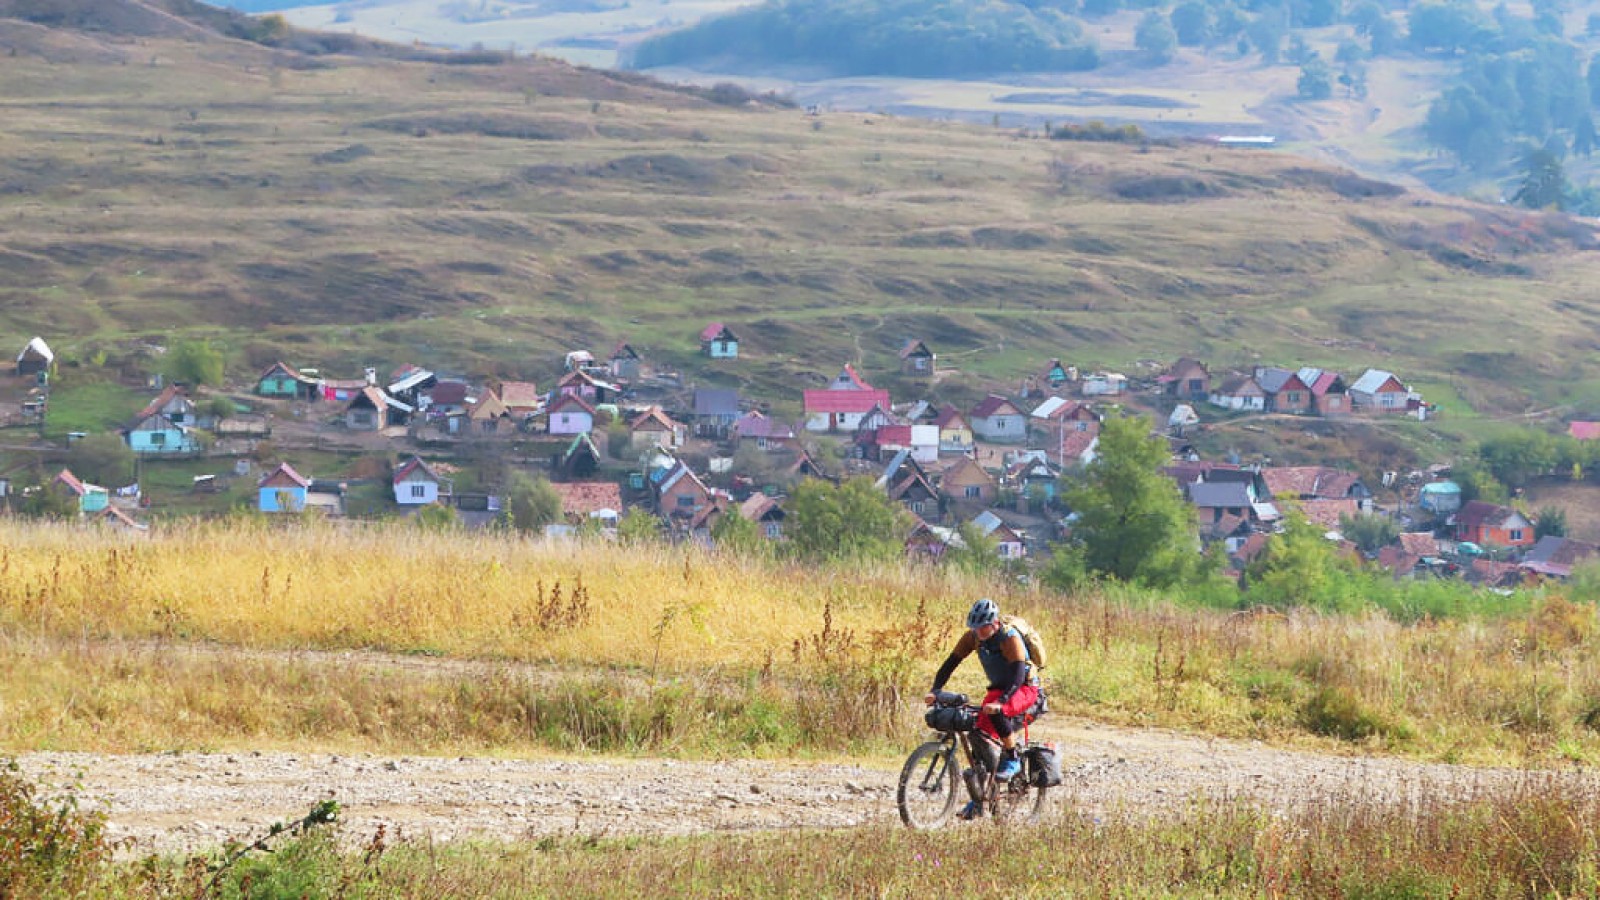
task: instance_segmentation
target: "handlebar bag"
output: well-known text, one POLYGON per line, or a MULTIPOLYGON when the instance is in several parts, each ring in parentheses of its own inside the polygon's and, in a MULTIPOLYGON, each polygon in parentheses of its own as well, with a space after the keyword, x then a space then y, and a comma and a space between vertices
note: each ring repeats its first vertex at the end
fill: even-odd
POLYGON ((977 712, 968 706, 956 706, 954 707, 935 707, 928 710, 925 716, 925 720, 928 726, 937 731, 960 732, 971 732, 976 726, 977 712))

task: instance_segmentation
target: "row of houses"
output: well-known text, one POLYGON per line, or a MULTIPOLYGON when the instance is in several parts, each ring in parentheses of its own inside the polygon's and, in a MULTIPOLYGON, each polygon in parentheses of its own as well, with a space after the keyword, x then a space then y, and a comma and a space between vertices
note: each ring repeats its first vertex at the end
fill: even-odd
POLYGON ((1168 396, 1185 402, 1205 402, 1215 407, 1231 411, 1302 414, 1336 417, 1357 413, 1422 415, 1426 408, 1421 396, 1387 370, 1367 369, 1356 381, 1347 383, 1340 373, 1316 367, 1285 368, 1259 365, 1246 372, 1234 372, 1215 384, 1205 364, 1186 356, 1156 380, 1168 396))

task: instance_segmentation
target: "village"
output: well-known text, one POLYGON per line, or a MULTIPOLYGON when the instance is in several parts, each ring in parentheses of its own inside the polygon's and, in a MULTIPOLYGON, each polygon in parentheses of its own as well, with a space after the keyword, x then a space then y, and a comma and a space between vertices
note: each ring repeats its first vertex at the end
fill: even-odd
MULTIPOLYGON (((976 535, 1020 574, 1070 535, 1075 515, 1060 498, 1062 481, 1096 460, 1104 418, 1129 412, 1152 417, 1172 454, 1165 471, 1193 510, 1203 548, 1219 547, 1230 571, 1242 572, 1294 515, 1302 516, 1350 555, 1402 578, 1449 577, 1501 588, 1536 580, 1565 578, 1600 546, 1554 534, 1541 535, 1530 515, 1511 506, 1464 500, 1447 464, 1409 472, 1385 472, 1377 486, 1340 467, 1202 459, 1188 436, 1218 416, 1429 417, 1434 408, 1392 372, 1370 368, 1351 379, 1323 368, 1259 366, 1215 377, 1199 359, 1181 358, 1151 378, 1079 369, 1052 358, 1009 392, 991 392, 966 408, 925 398, 893 397, 846 362, 825 386, 802 389, 798 398, 745 398, 737 389, 686 384, 676 372, 658 371, 632 344, 620 340, 604 358, 582 348, 567 352, 551 383, 455 377, 415 364, 344 379, 278 361, 229 392, 152 378, 144 407, 130 410, 118 435, 136 463, 132 483, 101 485, 72 471, 72 446, 90 435, 70 431, 65 447, 12 454, 0 477, 0 496, 10 512, 47 497, 84 520, 139 533, 170 516, 192 512, 192 497, 224 494, 239 509, 268 517, 318 515, 342 522, 416 516, 423 510, 448 510, 448 520, 473 529, 504 521, 508 472, 546 478, 561 501, 561 518, 543 529, 553 539, 585 532, 615 537, 625 515, 647 514, 669 539, 711 545, 723 517, 746 518, 765 540, 784 541, 787 493, 802 479, 865 478, 913 516, 907 556, 938 561, 976 535), (1391 523, 1364 546, 1343 533, 1372 516, 1391 523), (334 472, 318 471, 333 450, 356 462, 334 472), (149 477, 181 463, 188 483, 149 477), (797 418, 777 413, 799 400, 797 418)), ((26 432, 43 434, 59 364, 46 339, 33 336, 20 351, 0 413, 13 452, 26 432)), ((937 354, 924 340, 909 337, 892 364, 905 381, 932 389, 942 375, 937 354)), ((739 337, 720 321, 700 331, 701 352, 713 366, 739 365, 739 337)), ((1600 424, 1575 421, 1572 436, 1600 440, 1600 424)))

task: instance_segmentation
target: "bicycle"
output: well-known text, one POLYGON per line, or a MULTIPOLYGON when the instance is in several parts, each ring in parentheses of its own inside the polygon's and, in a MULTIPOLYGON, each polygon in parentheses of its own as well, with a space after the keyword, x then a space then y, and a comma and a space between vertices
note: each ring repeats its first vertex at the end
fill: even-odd
POLYGON ((1027 726, 1045 712, 1044 698, 1023 715, 1017 749, 1021 768, 1017 775, 1003 783, 994 777, 1002 748, 993 738, 975 728, 979 707, 969 704, 966 695, 940 691, 925 718, 938 735, 912 751, 899 776, 897 799, 901 820, 911 829, 926 830, 942 827, 951 817, 958 799, 957 784, 965 784, 969 796, 996 822, 1036 822, 1048 809, 1049 788, 1060 784, 1060 769, 1053 747, 1029 743, 1027 726), (957 758, 957 747, 962 747, 969 767, 963 770, 957 758))

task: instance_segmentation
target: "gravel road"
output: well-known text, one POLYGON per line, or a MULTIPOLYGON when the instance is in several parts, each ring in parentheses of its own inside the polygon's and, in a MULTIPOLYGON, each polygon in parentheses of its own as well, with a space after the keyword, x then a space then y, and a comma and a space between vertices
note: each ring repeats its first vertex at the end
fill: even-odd
MULTIPOLYGON (((38 753, 18 757, 24 770, 51 785, 77 784, 88 801, 105 805, 113 838, 126 839, 124 854, 213 848, 227 838, 257 837, 273 822, 299 818, 319 799, 338 799, 350 834, 365 838, 383 822, 393 834, 446 840, 477 834, 503 839, 552 834, 677 834, 746 829, 841 828, 895 820, 896 763, 870 765, 753 761, 714 763, 654 759, 526 760, 264 753, 125 755, 38 753)), ((1428 794, 1460 797, 1533 778, 1559 778, 1569 790, 1595 790, 1600 780, 1586 773, 1533 774, 1511 769, 1476 769, 1393 760, 1319 755, 1161 731, 1114 728, 1071 720, 1035 725, 1035 738, 1059 743, 1067 776, 1056 806, 1101 815, 1180 808, 1194 797, 1244 797, 1281 809, 1334 797, 1400 801, 1428 794)))

